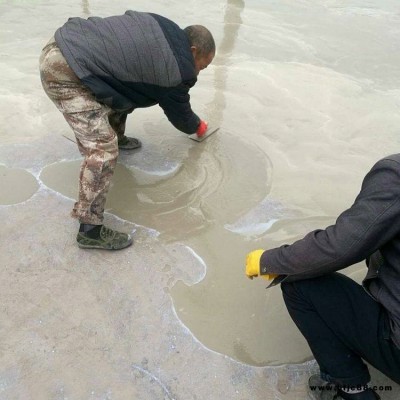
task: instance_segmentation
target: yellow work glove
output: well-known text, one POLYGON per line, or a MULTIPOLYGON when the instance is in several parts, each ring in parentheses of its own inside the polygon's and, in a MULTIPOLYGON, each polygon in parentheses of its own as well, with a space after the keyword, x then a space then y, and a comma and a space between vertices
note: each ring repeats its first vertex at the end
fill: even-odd
POLYGON ((267 280, 271 280, 278 276, 277 274, 269 274, 261 275, 260 272, 260 261, 261 257, 265 250, 260 249, 251 252, 247 255, 246 262, 246 270, 245 272, 248 278, 253 279, 253 277, 257 277, 260 276, 265 279, 267 280))

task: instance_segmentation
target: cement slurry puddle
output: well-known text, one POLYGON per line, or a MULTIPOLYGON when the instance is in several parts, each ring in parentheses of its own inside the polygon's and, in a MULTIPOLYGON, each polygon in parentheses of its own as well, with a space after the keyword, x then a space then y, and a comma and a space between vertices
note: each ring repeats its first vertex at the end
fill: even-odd
POLYGON ((8 168, 0 165, 0 205, 7 205, 16 204, 27 200, 39 189, 39 185, 35 177, 28 172, 22 169, 8 168))
MULTIPOLYGON (((281 206, 265 199, 272 170, 267 158, 256 148, 240 143, 240 138, 233 142, 221 136, 201 145, 189 143, 181 137, 170 139, 170 150, 157 162, 157 155, 168 143, 151 144, 131 155, 123 155, 125 166, 118 164, 107 202, 107 210, 126 220, 160 231, 159 240, 163 240, 165 244, 178 241, 192 248, 207 266, 207 274, 203 282, 189 287, 182 282, 173 287, 171 292, 178 315, 200 341, 210 348, 229 355, 241 361, 255 365, 288 362, 292 360, 302 360, 308 356, 308 350, 294 328, 286 328, 289 321, 283 308, 279 290, 274 289, 266 292, 262 281, 255 285, 246 279, 243 273, 243 258, 253 245, 234 232, 236 222, 241 217, 259 220, 268 216, 272 220, 280 218, 284 212, 281 206), (262 202, 258 217, 252 216, 251 210, 262 202), (143 161, 150 157, 154 160, 153 170, 143 161), (287 358, 281 351, 282 346, 287 348, 287 358), (226 223, 233 231, 224 229, 226 223), (259 340, 268 335, 269 340, 259 340), (273 334, 282 331, 286 334, 273 334)), ((40 178, 45 185, 70 198, 76 198, 77 182, 80 160, 52 164, 43 169, 40 178)))

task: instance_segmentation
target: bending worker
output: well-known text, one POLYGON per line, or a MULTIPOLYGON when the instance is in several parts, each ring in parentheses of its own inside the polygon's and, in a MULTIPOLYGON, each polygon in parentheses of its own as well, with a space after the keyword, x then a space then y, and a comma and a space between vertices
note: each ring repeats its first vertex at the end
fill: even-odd
POLYGON ((80 226, 77 238, 78 245, 83 248, 122 249, 132 244, 132 238, 128 235, 103 226, 103 217, 107 193, 117 160, 119 149, 132 149, 140 147, 140 140, 124 136, 127 115, 137 108, 147 107, 158 104, 164 111, 169 120, 176 128, 185 133, 203 135, 207 129, 207 123, 201 120, 191 109, 189 91, 196 82, 198 73, 210 64, 215 54, 215 44, 211 33, 202 25, 193 25, 183 29, 167 18, 156 14, 128 11, 123 15, 104 18, 92 17, 88 19, 72 18, 56 31, 55 36, 43 49, 40 59, 40 72, 44 90, 60 111, 74 132, 79 150, 84 158, 80 169, 79 196, 71 215, 79 220, 80 226))
POLYGON ((292 244, 269 250, 257 250, 248 254, 246 262, 246 273, 249 278, 259 276, 274 280, 271 285, 281 284, 284 301, 291 317, 307 341, 320 368, 320 380, 326 387, 320 385, 321 391, 312 393, 317 399, 376 400, 381 397, 368 385, 370 374, 364 360, 379 370, 394 381, 400 384, 400 154, 395 154, 378 161, 364 179, 360 192, 352 206, 338 217, 335 224, 323 230, 315 230, 292 244), (356 263, 366 259, 368 271, 361 285, 337 271, 356 263), (327 390, 330 386, 335 390, 327 390))

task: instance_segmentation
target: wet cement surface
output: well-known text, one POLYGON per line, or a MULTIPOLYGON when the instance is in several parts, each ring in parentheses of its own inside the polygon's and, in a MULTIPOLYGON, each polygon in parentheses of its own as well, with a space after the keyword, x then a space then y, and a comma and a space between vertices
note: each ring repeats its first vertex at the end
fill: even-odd
MULTIPOLYGON (((195 143, 174 129, 156 107, 136 111, 128 120, 127 133, 142 139, 142 150, 121 154, 107 204, 107 222, 112 226, 135 232, 135 246, 120 253, 82 252, 73 244, 78 224, 68 216, 76 195, 80 156, 74 144, 62 137, 71 135, 68 127, 41 89, 37 65, 40 49, 54 32, 69 16, 112 15, 133 7, 129 1, 113 3, 84 1, 62 2, 37 0, 0 2, 1 35, 0 56, 0 103, 3 123, 0 127, 0 161, 4 187, 0 211, 9 240, 1 243, 2 281, 1 299, 3 306, 1 329, 4 339, 0 352, 0 398, 21 398, 164 399, 303 399, 306 379, 315 367, 314 363, 296 364, 310 358, 310 351, 285 312, 278 287, 267 291, 265 281, 244 278, 245 253, 256 248, 269 248, 292 242, 310 230, 330 225, 340 211, 349 206, 358 192, 362 177, 378 158, 398 151, 399 54, 395 49, 398 14, 395 3, 389 1, 379 4, 304 1, 300 3, 247 1, 191 2, 185 6, 214 32, 218 48, 216 61, 200 75, 199 82, 191 92, 194 111, 222 129, 203 143, 195 143), (5 184, 4 177, 16 172, 20 175, 5 184), (281 368, 264 366, 289 363, 281 368)), ((137 2, 136 9, 161 13, 184 26, 195 22, 183 12, 181 2, 137 2)), ((361 280, 363 265, 358 265, 346 272, 361 280)))
POLYGON ((7 205, 19 203, 29 199, 37 191, 39 187, 38 183, 35 178, 28 172, 22 169, 11 169, 0 165, 0 186, 2 189, 0 193, 0 205, 7 205))

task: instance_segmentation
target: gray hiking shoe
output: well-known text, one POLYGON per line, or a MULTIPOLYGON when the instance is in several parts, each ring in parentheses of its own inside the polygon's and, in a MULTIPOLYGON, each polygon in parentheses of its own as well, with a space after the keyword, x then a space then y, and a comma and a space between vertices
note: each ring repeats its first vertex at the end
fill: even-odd
POLYGON ((125 136, 124 136, 118 139, 118 145, 119 149, 126 150, 131 150, 135 149, 140 148, 142 144, 141 143, 139 139, 125 136))
POLYGON ((79 248, 92 249, 118 250, 125 248, 129 246, 134 242, 130 235, 121 232, 115 231, 102 225, 99 235, 99 238, 91 238, 83 232, 79 232, 77 236, 77 240, 79 248))

